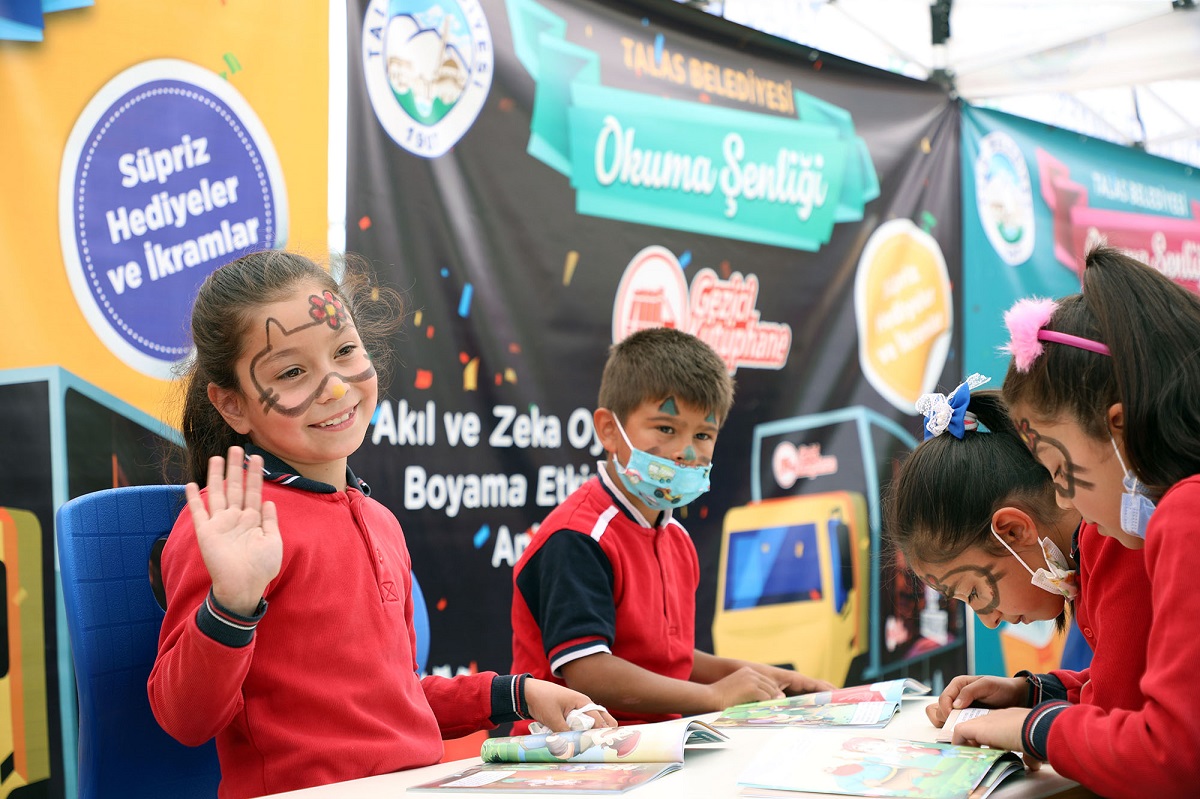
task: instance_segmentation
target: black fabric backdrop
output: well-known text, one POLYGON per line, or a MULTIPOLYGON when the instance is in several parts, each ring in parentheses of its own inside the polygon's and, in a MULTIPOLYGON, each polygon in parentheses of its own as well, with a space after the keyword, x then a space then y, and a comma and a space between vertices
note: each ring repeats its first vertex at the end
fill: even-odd
MULTIPOLYGON (((612 339, 613 300, 626 265, 642 248, 658 244, 680 257, 688 279, 700 268, 758 276, 761 320, 791 325, 791 350, 783 369, 739 368, 735 406, 717 441, 712 491, 685 511, 685 521, 699 552, 703 578, 697 598, 697 646, 710 650, 723 513, 750 502, 750 443, 756 423, 862 405, 918 434, 919 421, 888 403, 864 377, 858 360, 853 275, 864 245, 877 224, 904 217, 929 230, 945 255, 953 285, 960 283, 958 110, 940 88, 861 67, 741 29, 668 3, 540 2, 566 22, 565 38, 600 55, 600 84, 658 97, 787 116, 629 69, 621 38, 775 79, 846 110, 865 143, 879 181, 879 195, 866 204, 861 222, 838 223, 822 248, 809 251, 576 213, 576 192, 565 176, 526 153, 537 84, 517 59, 508 15, 518 3, 482 0, 495 62, 489 92, 473 125, 446 155, 426 159, 399 146, 383 127, 368 97, 364 74, 363 23, 375 11, 361 0, 350 6, 347 251, 368 256, 382 282, 407 291, 411 313, 396 345, 398 365, 383 396, 389 412, 434 410, 434 443, 393 443, 390 435, 370 437, 350 463, 401 520, 432 618, 432 669, 509 669, 511 566, 503 543, 539 522, 551 508, 536 502, 539 468, 550 466, 594 473, 596 457, 568 442, 566 423, 576 409, 593 409, 604 357, 612 339), (525 475, 529 488, 522 507, 461 508, 455 515, 406 498, 406 476, 417 465, 428 475, 525 475), (498 424, 496 405, 557 417, 564 426, 559 447, 489 446, 488 437, 498 424), (474 411, 482 427, 478 446, 450 445, 443 415, 474 411), (477 389, 464 390, 464 371, 478 358, 477 389), (577 254, 569 284, 563 284, 570 253, 577 254), (467 283, 472 291, 465 316, 459 315, 467 283)), ((959 645, 903 671, 926 677, 965 671, 966 649, 959 645)), ((902 448, 894 439, 876 446, 877 467, 885 480, 902 448)), ((956 335, 938 385, 945 391, 961 380, 956 335)), ((951 609, 951 632, 963 630, 961 609, 951 609)), ((790 492, 767 486, 764 497, 808 490, 798 483, 790 492)), ((902 586, 914 615, 923 599, 902 586)), ((408 433, 425 432, 429 420, 421 416, 408 433)), ((884 573, 881 592, 892 594, 890 573, 884 573)), ((861 661, 847 681, 863 675, 861 661)))

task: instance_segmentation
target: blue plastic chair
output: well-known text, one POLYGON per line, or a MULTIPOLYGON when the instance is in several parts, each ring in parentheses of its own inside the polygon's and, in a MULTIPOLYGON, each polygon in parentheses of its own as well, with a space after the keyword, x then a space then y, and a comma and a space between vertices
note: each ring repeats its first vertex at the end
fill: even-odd
POLYGON ((430 648, 430 635, 428 610, 422 590, 417 580, 415 573, 412 574, 412 582, 413 623, 416 639, 416 657, 420 674, 426 673, 427 664, 430 648))
POLYGON ((214 742, 189 748, 167 735, 154 720, 149 704, 146 685, 156 654, 158 637, 164 615, 151 590, 148 574, 150 554, 156 540, 169 533, 184 502, 184 487, 159 485, 109 489, 81 496, 62 505, 56 514, 56 531, 65 611, 75 669, 79 701, 79 799, 214 798, 220 774, 214 742))

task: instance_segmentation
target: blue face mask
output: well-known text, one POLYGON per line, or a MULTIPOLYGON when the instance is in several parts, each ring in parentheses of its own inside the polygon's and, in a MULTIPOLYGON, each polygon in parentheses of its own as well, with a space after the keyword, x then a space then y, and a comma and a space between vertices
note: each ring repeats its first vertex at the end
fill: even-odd
POLYGON ((630 493, 651 509, 662 511, 687 505, 709 490, 711 463, 701 466, 685 466, 633 447, 619 421, 614 417, 619 431, 631 451, 628 464, 622 466, 613 452, 613 462, 621 482, 630 493))
POLYGON ((1121 497, 1120 526, 1123 531, 1138 538, 1145 539, 1147 525, 1156 507, 1155 503, 1151 500, 1134 474, 1127 470, 1114 439, 1110 436, 1115 451, 1124 474, 1123 481, 1124 492, 1121 497))

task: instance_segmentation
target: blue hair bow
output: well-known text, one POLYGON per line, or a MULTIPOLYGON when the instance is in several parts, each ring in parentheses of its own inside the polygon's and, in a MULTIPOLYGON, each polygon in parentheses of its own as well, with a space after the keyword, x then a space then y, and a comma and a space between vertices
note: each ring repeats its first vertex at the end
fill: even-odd
POLYGON ((971 390, 990 381, 990 378, 976 373, 971 375, 948 396, 938 393, 923 394, 915 404, 916 410, 925 416, 924 440, 948 431, 957 438, 961 440, 967 430, 975 429, 976 425, 975 417, 967 412, 971 390))

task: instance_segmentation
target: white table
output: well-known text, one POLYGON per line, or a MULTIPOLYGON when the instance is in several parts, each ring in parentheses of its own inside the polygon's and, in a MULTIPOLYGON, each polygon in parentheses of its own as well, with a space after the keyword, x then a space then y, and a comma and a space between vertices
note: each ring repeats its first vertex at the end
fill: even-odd
MULTIPOLYGON (((737 776, 773 729, 725 729, 731 739, 728 743, 687 749, 683 769, 636 788, 624 795, 634 799, 720 799, 738 797, 737 776)), ((273 795, 271 799, 403 799, 424 799, 441 795, 496 799, 524 796, 544 799, 567 794, 472 791, 468 793, 406 793, 407 788, 480 764, 480 759, 476 757, 416 769, 273 795)), ((995 799, 1088 799, 1095 795, 1073 782, 1057 774, 1047 765, 1040 770, 1010 781, 992 794, 995 799)), ((923 708, 932 700, 928 697, 905 699, 901 711, 886 728, 862 730, 864 734, 933 742, 938 731, 928 723, 923 708)), ((829 795, 796 793, 795 797, 829 799, 829 795)), ((719 715, 715 713, 698 717, 709 721, 719 715)))

